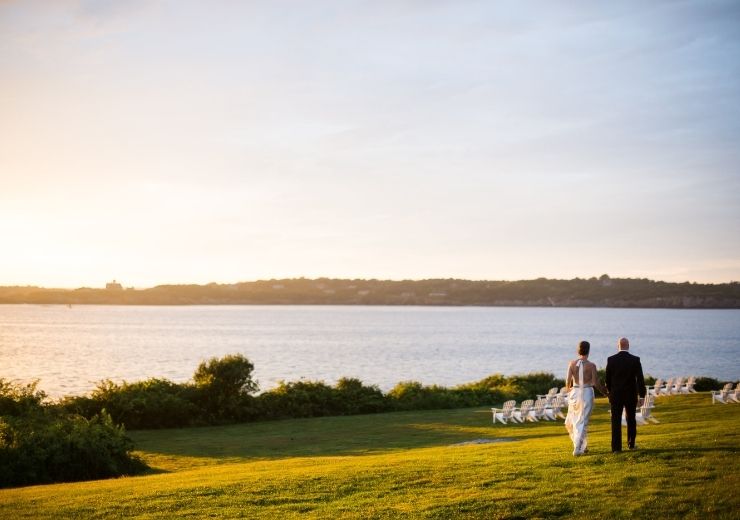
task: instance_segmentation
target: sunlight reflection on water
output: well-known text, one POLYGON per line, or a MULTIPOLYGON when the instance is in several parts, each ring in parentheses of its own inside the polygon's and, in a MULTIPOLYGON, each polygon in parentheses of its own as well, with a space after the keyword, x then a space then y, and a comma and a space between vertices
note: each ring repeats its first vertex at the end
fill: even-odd
POLYGON ((578 341, 585 338, 592 343, 591 359, 602 368, 615 349, 616 339, 623 335, 631 339, 633 353, 642 357, 645 372, 656 376, 705 375, 726 379, 737 379, 740 365, 740 310, 592 309, 576 308, 297 306, 88 306, 0 305, 0 377, 24 380, 41 379, 40 387, 54 396, 88 392, 101 378, 130 381, 159 376, 180 382, 188 380, 201 360, 240 351, 255 363, 255 375, 264 390, 282 380, 317 379, 332 383, 342 376, 357 377, 367 384, 376 384, 385 390, 402 380, 417 380, 429 384, 453 385, 477 380, 493 373, 513 374, 547 370, 561 377, 578 341))

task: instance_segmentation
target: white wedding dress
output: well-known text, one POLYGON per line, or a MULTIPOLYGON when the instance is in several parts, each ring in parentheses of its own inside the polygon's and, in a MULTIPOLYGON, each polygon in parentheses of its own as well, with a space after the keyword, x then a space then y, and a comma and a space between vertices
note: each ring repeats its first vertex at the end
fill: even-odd
POLYGON ((587 448, 587 433, 588 425, 594 402, 594 391, 591 385, 582 386, 584 367, 583 369, 584 360, 577 360, 578 372, 578 382, 573 377, 573 387, 570 392, 568 398, 568 410, 565 422, 565 426, 573 443, 574 448, 573 455, 575 456, 583 454, 587 448))

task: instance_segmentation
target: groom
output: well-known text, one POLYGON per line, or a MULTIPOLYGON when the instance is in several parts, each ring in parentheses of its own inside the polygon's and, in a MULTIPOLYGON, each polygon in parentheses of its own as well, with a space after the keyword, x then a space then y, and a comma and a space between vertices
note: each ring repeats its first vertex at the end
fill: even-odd
POLYGON ((636 429, 636 407, 638 403, 638 393, 640 398, 640 406, 646 394, 645 386, 640 358, 629 353, 629 342, 626 337, 618 340, 618 353, 609 357, 607 361, 606 372, 606 385, 608 392, 611 410, 611 449, 614 454, 622 451, 622 414, 625 409, 627 427, 627 441, 629 449, 635 449, 636 429))

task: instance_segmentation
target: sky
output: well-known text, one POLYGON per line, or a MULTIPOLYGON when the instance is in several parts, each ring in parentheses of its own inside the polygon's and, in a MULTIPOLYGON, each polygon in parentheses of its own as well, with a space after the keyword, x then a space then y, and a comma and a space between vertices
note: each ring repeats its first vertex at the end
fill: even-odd
POLYGON ((740 280, 740 3, 733 0, 591 2, 426 0, 193 2, 189 1, 0 0, 0 285, 101 286, 113 279, 137 288, 167 283, 228 283, 270 278, 313 277, 404 279, 453 278, 504 280, 609 276, 715 283, 740 280))

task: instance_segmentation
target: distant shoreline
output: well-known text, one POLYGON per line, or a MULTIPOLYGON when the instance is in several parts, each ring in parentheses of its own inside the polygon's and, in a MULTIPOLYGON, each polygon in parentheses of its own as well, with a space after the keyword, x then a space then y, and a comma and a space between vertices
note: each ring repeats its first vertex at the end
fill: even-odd
POLYGON ((95 306, 118 307, 223 307, 231 306, 254 307, 388 307, 411 308, 539 308, 544 309, 549 308, 566 309, 619 309, 652 310, 740 310, 740 306, 726 307, 717 306, 713 307, 706 306, 698 307, 639 306, 573 305, 520 305, 498 304, 402 304, 336 303, 235 303, 231 302, 217 303, 77 303, 70 304, 64 303, 12 302, 0 302, 0 307, 18 305, 58 307, 91 307, 95 306))
POLYGON ((599 278, 564 280, 540 279, 516 281, 477 281, 454 279, 408 280, 403 281, 335 279, 300 279, 267 280, 229 284, 183 285, 164 285, 143 289, 125 288, 117 282, 109 283, 107 288, 54 289, 29 286, 0 287, 0 304, 121 305, 337 305, 470 307, 530 307, 735 309, 740 308, 740 284, 733 282, 721 284, 673 283, 643 279, 613 278, 604 275, 599 278))

